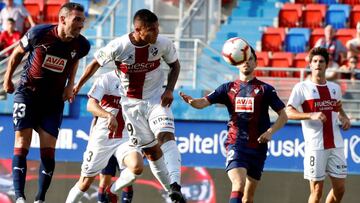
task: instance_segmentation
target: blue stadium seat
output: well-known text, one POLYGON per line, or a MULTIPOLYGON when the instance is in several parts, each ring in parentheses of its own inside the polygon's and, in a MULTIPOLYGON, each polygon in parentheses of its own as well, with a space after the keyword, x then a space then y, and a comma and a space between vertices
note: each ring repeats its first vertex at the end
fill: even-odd
POLYGON ((308 45, 309 47, 309 42, 310 34, 311 32, 309 28, 290 28, 286 36, 285 43, 285 51, 289 52, 298 53, 307 51, 308 45))
POLYGON ((329 4, 334 4, 338 3, 337 0, 318 0, 317 3, 331 5, 329 4))
POLYGON ((349 18, 350 11, 350 7, 349 5, 341 4, 334 4, 330 5, 326 13, 326 24, 330 24, 331 25, 336 29, 342 28, 346 28, 347 26, 347 22, 349 18))

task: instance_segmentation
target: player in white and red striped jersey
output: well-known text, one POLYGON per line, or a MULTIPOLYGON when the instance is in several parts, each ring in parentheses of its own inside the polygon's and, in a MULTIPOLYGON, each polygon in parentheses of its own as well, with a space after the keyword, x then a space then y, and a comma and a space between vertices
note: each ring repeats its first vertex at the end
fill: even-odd
POLYGON ((301 120, 303 133, 305 144, 304 171, 304 178, 309 180, 310 184, 310 194, 308 202, 311 203, 320 202, 322 193, 325 176, 328 174, 331 180, 332 188, 328 194, 326 200, 327 203, 334 202, 340 202, 343 196, 345 189, 345 180, 347 173, 347 165, 344 153, 344 145, 337 120, 339 119, 342 128, 345 130, 349 129, 351 125, 349 120, 341 105, 341 91, 339 85, 332 82, 326 81, 325 73, 329 60, 329 55, 326 49, 317 47, 311 50, 309 54, 311 74, 311 80, 301 82, 295 85, 290 96, 286 109, 289 119, 301 120))
MULTIPOLYGON (((121 169, 125 169, 121 173, 119 179, 114 183, 117 187, 122 188, 132 184, 136 180, 137 176, 141 175, 143 168, 143 163, 142 154, 138 148, 131 145, 127 131, 124 127, 124 122, 120 102, 121 96, 120 91, 120 83, 118 71, 114 70, 99 77, 94 84, 88 94, 89 98, 87 106, 88 111, 95 116, 91 127, 89 139, 86 151, 84 152, 83 161, 81 169, 81 176, 79 180, 70 191, 66 201, 66 203, 78 202, 85 191, 87 191, 97 175, 106 167, 112 155, 116 157, 118 163, 121 169)), ((109 202, 117 202, 117 198, 114 194, 109 202)))
MULTIPOLYGON (((115 63, 120 73, 121 86, 124 94, 121 100, 126 126, 133 144, 141 147, 149 161, 150 168, 155 176, 167 191, 169 191, 169 195, 172 200, 178 202, 186 202, 181 194, 180 179, 181 156, 175 141, 174 132, 174 120, 173 115, 169 107, 173 100, 173 92, 180 70, 180 64, 173 43, 168 38, 159 35, 159 25, 157 15, 146 9, 141 9, 135 13, 133 20, 134 27, 134 31, 115 39, 95 53, 95 58, 87 67, 84 73, 77 84, 74 88, 74 92, 77 93, 84 83, 96 72, 98 68, 112 61, 115 63), (161 58, 169 65, 170 69, 165 90, 162 88, 164 83, 164 74, 160 66, 161 58)), ((115 192, 118 188, 112 187, 110 192, 115 192)))

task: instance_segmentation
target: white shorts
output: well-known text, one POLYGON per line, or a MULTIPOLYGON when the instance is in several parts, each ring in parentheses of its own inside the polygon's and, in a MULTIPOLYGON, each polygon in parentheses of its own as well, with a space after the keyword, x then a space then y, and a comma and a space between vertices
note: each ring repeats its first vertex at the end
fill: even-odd
POLYGON ((161 107, 159 99, 153 100, 142 100, 127 98, 122 100, 123 114, 125 121, 125 126, 128 131, 129 138, 133 145, 143 148, 151 147, 157 144, 157 135, 161 132, 169 132, 174 133, 175 131, 174 118, 171 109, 166 107, 161 107))
POLYGON ((313 181, 320 181, 325 179, 326 174, 332 177, 339 178, 346 178, 347 174, 347 165, 345 157, 343 148, 332 148, 334 149, 318 150, 311 150, 305 149, 304 166, 304 178, 313 181))
POLYGON ((81 168, 81 176, 86 177, 93 177, 100 173, 102 169, 106 167, 111 156, 115 155, 116 158, 119 165, 120 169, 126 168, 123 162, 124 158, 130 153, 135 151, 142 155, 141 151, 138 147, 130 146, 130 141, 126 138, 120 139, 111 139, 110 141, 114 143, 104 146, 99 146, 89 145, 83 155, 83 162, 81 168), (118 141, 115 143, 112 141, 118 141))

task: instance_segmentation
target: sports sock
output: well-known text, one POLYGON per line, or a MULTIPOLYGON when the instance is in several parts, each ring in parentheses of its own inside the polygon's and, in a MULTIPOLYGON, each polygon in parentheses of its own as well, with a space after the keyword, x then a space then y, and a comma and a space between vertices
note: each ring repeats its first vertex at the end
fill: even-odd
POLYGON ((243 193, 239 191, 232 191, 230 196, 229 203, 242 203, 242 201, 243 193))
POLYGON ((125 187, 132 184, 136 179, 139 176, 132 172, 127 168, 125 168, 121 173, 119 177, 112 185, 110 189, 110 192, 114 194, 117 194, 117 191, 124 188, 125 187))
POLYGON ((153 174, 161 184, 166 191, 169 191, 170 188, 169 187, 170 184, 169 179, 169 174, 165 164, 164 157, 163 155, 162 157, 155 161, 148 160, 149 164, 149 166, 153 174))
POLYGON ((98 190, 98 202, 105 202, 106 200, 105 188, 103 187, 99 187, 98 190))
POLYGON ((132 202, 133 194, 133 188, 131 184, 130 186, 128 186, 122 189, 121 203, 130 203, 132 202))
POLYGON ((44 201, 45 199, 45 195, 50 185, 54 170, 55 166, 55 149, 53 148, 42 148, 40 149, 41 159, 41 164, 39 170, 39 182, 38 180, 39 187, 37 195, 36 194, 35 200, 40 200, 44 201))
POLYGON ((24 148, 14 148, 14 153, 12 163, 13 182, 14 186, 16 199, 22 196, 25 200, 24 190, 25 186, 26 175, 27 169, 26 157, 28 153, 28 150, 24 148))
POLYGON ((170 183, 172 183, 177 182, 180 186, 181 182, 181 171, 180 173, 181 167, 181 156, 179 151, 175 140, 170 140, 161 145, 161 148, 163 152, 166 165, 166 166, 168 170, 170 179, 170 183))
POLYGON ((71 189, 69 192, 68 197, 67 195, 66 203, 77 203, 82 197, 84 193, 84 192, 80 190, 77 184, 75 184, 71 189))

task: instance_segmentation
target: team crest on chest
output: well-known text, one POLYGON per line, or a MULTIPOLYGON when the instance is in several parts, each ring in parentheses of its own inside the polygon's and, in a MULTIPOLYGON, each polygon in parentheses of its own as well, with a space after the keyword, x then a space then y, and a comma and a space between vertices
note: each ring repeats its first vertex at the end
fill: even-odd
POLYGON ((255 94, 258 94, 260 90, 259 88, 255 88, 254 90, 255 94))
POLYGON ((254 97, 236 97, 235 100, 235 112, 247 112, 251 113, 254 112, 254 97))
POLYGON ((151 52, 152 56, 156 56, 158 53, 158 49, 155 47, 151 47, 150 50, 150 54, 151 52))
POLYGON ((71 53, 71 57, 74 58, 76 54, 76 50, 73 50, 71 53))
POLYGON ((336 90, 334 89, 332 89, 332 94, 335 95, 336 94, 336 90))
POLYGON ((65 69, 67 61, 67 59, 64 59, 56 56, 50 55, 46 55, 45 58, 44 63, 43 61, 42 67, 43 67, 49 70, 60 73, 61 72, 65 69))

